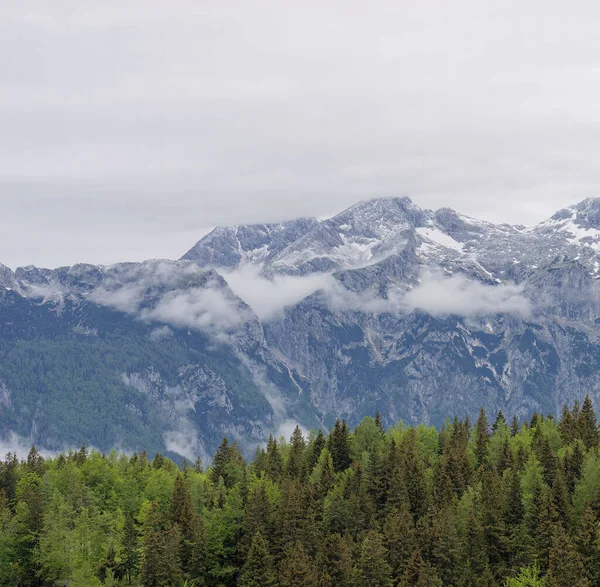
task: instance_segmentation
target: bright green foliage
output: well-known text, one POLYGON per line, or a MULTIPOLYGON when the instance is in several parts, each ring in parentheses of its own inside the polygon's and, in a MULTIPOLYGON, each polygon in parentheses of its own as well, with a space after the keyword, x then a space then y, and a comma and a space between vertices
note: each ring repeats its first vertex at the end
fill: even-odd
POLYGON ((307 441, 298 427, 289 440, 271 438, 267 446, 258 450, 254 461, 247 466, 234 442, 223 440, 210 467, 184 465, 181 469, 161 453, 150 461, 145 453, 104 455, 83 447, 77 451, 44 460, 34 448, 23 462, 11 455, 0 463, 0 587, 102 586, 165 587, 233 587, 241 585, 340 587, 384 586, 521 587, 600 584, 600 459, 594 438, 597 432, 590 401, 563 411, 560 422, 538 413, 529 424, 509 426, 500 414, 490 431, 483 412, 472 430, 468 420, 448 421, 441 431, 422 425, 414 428, 399 424, 385 432, 380 421, 366 418, 352 434, 340 419, 329 436, 313 430, 307 441))
POLYGON ((539 568, 535 564, 534 566, 521 569, 517 577, 507 579, 504 585, 506 587, 544 587, 545 582, 541 576, 539 568))

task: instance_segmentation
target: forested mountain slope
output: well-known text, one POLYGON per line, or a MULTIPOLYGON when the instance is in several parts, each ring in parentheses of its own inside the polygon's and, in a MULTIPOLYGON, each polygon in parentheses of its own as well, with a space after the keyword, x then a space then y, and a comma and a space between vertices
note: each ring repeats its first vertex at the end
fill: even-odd
POLYGON ((406 198, 364 201, 327 220, 301 219, 269 224, 218 228, 198 242, 180 261, 151 261, 103 267, 83 264, 55 269, 0 267, 0 444, 35 444, 54 451, 85 442, 100 449, 157 450, 180 456, 211 455, 225 433, 237 441, 247 455, 271 433, 289 432, 297 422, 306 429, 331 426, 339 416, 353 425, 378 409, 386 426, 398 421, 441 425, 447 413, 475 417, 481 405, 492 414, 502 409, 527 420, 535 410, 557 414, 562 404, 589 396, 600 401, 600 199, 588 199, 533 227, 498 225, 469 218, 449 209, 423 210, 406 198))
POLYGON ((587 587, 600 582, 600 438, 591 400, 564 410, 560 420, 537 414, 527 423, 497 415, 492 426, 482 410, 474 426, 467 420, 448 420, 443 428, 395 426, 384 432, 380 418, 366 418, 353 430, 339 420, 327 437, 314 430, 307 439, 297 427, 289 440, 271 438, 247 465, 235 444, 223 440, 209 469, 200 462, 184 463, 182 470, 160 453, 150 460, 146 453, 105 455, 83 449, 44 460, 33 448, 25 461, 10 455, 0 465, 0 585, 95 587, 100 585, 243 587, 430 587, 587 587))

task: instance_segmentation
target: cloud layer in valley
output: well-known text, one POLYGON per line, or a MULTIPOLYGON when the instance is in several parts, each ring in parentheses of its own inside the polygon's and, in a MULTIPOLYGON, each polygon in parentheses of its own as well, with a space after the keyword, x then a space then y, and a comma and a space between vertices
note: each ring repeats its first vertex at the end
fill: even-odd
POLYGON ((446 276, 440 272, 422 271, 419 283, 407 292, 390 289, 386 298, 379 297, 373 291, 355 292, 346 288, 330 274, 317 274, 304 277, 288 276, 278 276, 273 279, 262 278, 254 269, 245 268, 237 272, 227 273, 226 278, 233 291, 253 309, 263 321, 279 318, 286 308, 294 305, 309 295, 320 291, 326 304, 335 311, 354 311, 377 314, 385 313, 402 314, 418 310, 437 316, 443 315, 478 316, 501 313, 529 316, 532 310, 531 301, 524 295, 522 287, 511 284, 491 285, 472 280, 461 274, 446 276))
MULTIPOLYGON (((130 264, 113 268, 113 275, 102 285, 89 294, 89 298, 96 303, 138 316, 141 320, 160 323, 179 328, 188 328, 220 333, 236 327, 253 318, 251 310, 242 304, 227 288, 215 273, 208 275, 201 285, 196 286, 196 281, 207 275, 194 264, 161 261, 138 264, 130 264)), ((156 331, 151 334, 157 336, 156 331)))

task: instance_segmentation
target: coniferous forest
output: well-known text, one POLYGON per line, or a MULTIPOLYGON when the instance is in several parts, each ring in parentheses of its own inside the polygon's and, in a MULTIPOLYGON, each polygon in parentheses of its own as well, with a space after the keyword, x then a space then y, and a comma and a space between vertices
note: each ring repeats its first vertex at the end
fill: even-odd
POLYGON ((588 397, 583 404, 564 408, 560 418, 535 414, 528 423, 482 412, 475 423, 454 419, 441 428, 396 426, 384 431, 379 417, 365 419, 353 430, 339 420, 329 435, 313 431, 307 439, 297 427, 289 440, 273 438, 246 464, 236 444, 224 439, 210 467, 185 461, 181 467, 161 455, 100 453, 85 449, 45 459, 33 448, 25 461, 10 454, 0 464, 0 585, 93 587, 102 585, 291 587, 296 586, 527 586, 564 587, 600 585, 600 437, 592 404, 588 397))

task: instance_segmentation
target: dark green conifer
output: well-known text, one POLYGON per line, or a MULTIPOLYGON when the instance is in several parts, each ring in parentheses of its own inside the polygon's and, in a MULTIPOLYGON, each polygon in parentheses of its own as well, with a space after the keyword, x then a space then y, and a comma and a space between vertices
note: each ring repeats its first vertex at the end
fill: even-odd
POLYGON ((335 471, 338 472, 345 470, 351 465, 350 452, 350 445, 349 430, 345 420, 341 421, 337 419, 333 430, 329 436, 328 441, 328 447, 332 457, 335 471))
POLYGON ((296 477, 303 478, 305 474, 305 461, 304 454, 306 447, 306 442, 299 426, 297 425, 292 434, 290 440, 290 449, 288 459, 286 466, 286 474, 292 477, 296 477))
POLYGON ((573 546, 570 540, 561 525, 557 525, 554 530, 548 558, 549 559, 548 572, 546 579, 546 583, 547 587, 565 587, 570 586, 587 587, 589 582, 585 574, 585 570, 580 555, 573 546))
POLYGON ((317 463, 323 449, 327 446, 327 442, 323 433, 322 430, 318 430, 316 435, 309 444, 305 453, 307 461, 306 462, 306 471, 309 476, 312 472, 314 467, 317 463))
POLYGON ((507 427, 507 423, 504 415, 501 409, 498 413, 493 425, 492 426, 492 431, 495 432, 499 429, 501 428, 505 428, 507 427))
POLYGON ((578 421, 578 428, 580 437, 583 442, 585 447, 589 450, 589 449, 597 447, 600 441, 596 416, 594 410, 592 402, 590 397, 587 394, 582 406, 578 421))
POLYGON ((381 535, 375 529, 367 532, 361 544, 360 556, 354 571, 355 579, 359 585, 367 585, 371 587, 391 587, 391 570, 387 560, 387 552, 381 535))
POLYGON ((281 564, 279 576, 280 584, 292 587, 318 587, 318 577, 313 562, 309 557, 303 545, 300 541, 296 541, 286 548, 281 564))
POLYGON ((482 408, 475 426, 475 454, 478 468, 485 463, 487 459, 487 453, 489 441, 489 427, 487 417, 484 409, 482 408))
POLYGON ((277 440, 271 435, 269 435, 266 452, 266 474, 273 480, 277 480, 283 471, 283 460, 278 445, 277 440))
POLYGON ((511 424, 510 433, 511 431, 511 436, 514 437, 519 433, 519 423, 518 419, 516 415, 513 415, 513 418, 511 424))
POLYGON ((277 578, 274 569, 273 559, 269 551, 267 543, 259 531, 254 536, 248 554, 246 561, 241 571, 237 584, 240 587, 277 587, 277 578))

